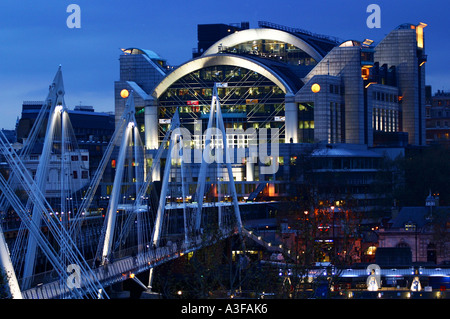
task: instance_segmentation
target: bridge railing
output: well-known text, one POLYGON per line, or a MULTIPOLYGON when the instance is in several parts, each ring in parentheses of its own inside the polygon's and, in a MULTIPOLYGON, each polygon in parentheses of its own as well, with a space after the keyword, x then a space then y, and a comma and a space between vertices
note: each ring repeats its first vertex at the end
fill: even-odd
POLYGON ((296 257, 290 249, 285 245, 272 243, 265 240, 264 240, 263 236, 259 235, 252 230, 248 230, 244 228, 243 227, 242 233, 247 237, 251 239, 255 242, 264 247, 269 251, 272 252, 278 252, 283 254, 296 261, 296 257))
MULTIPOLYGON (((97 280, 105 287, 129 278, 131 273, 138 273, 142 272, 187 253, 212 244, 219 240, 237 233, 236 228, 224 229, 219 236, 203 236, 199 235, 191 239, 189 243, 181 243, 183 244, 172 243, 169 245, 158 247, 149 246, 141 252, 126 257, 114 259, 106 264, 92 269, 92 276, 96 276, 97 280)), ((78 289, 76 288, 69 288, 69 285, 54 277, 51 271, 46 273, 35 275, 34 282, 41 282, 37 286, 22 292, 24 299, 45 299, 70 298, 70 289, 78 289)), ((80 287, 84 288, 87 282, 94 278, 80 278, 80 287)), ((129 249, 129 251, 137 251, 137 247, 129 249)))

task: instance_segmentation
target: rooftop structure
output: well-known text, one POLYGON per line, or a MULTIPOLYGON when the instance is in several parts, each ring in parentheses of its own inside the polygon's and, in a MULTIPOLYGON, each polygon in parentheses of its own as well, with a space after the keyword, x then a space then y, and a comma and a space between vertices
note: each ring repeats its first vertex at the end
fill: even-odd
POLYGON ((252 115, 259 113, 262 107, 268 109, 259 116, 265 125, 281 128, 281 141, 294 143, 315 142, 365 144, 369 146, 403 146, 407 144, 425 145, 425 105, 424 64, 427 58, 424 51, 423 25, 402 24, 377 44, 368 39, 343 41, 333 37, 315 34, 301 29, 287 27, 267 22, 259 22, 259 28, 249 28, 246 23, 240 26, 216 24, 210 25, 199 25, 199 44, 211 43, 196 58, 183 64, 170 73, 164 67, 164 59, 150 51, 136 48, 126 49, 121 57, 121 80, 116 83, 116 117, 121 115, 123 101, 118 93, 123 89, 133 90, 137 96, 137 108, 146 110, 142 119, 138 119, 148 148, 155 149, 166 124, 158 120, 168 118, 174 106, 181 106, 191 119, 196 119, 208 104, 208 92, 214 82, 227 81, 230 86, 223 92, 233 93, 232 105, 224 104, 225 111, 241 109, 232 121, 239 127, 252 123, 252 115), (263 100, 268 95, 249 78, 236 78, 250 70, 268 80, 264 85, 267 90, 270 81, 273 87, 282 91, 284 98, 278 101, 263 100), (214 30, 221 30, 222 39, 212 35, 214 30), (315 92, 311 90, 313 84, 317 84, 320 90, 315 92), (275 118, 284 120, 278 124, 275 118))

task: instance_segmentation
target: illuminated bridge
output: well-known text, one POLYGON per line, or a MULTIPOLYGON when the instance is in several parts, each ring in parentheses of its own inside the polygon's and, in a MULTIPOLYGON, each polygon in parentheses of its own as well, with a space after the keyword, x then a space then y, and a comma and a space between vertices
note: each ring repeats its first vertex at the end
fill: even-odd
POLYGON ((40 113, 23 148, 17 151, 8 143, 4 135, 0 135, 0 150, 10 169, 9 179, 0 174, 1 210, 6 211, 10 206, 20 220, 14 244, 9 248, 0 228, 0 261, 7 274, 8 285, 13 298, 109 298, 105 287, 132 277, 144 288, 152 288, 153 267, 231 236, 248 234, 242 227, 239 205, 252 205, 252 202, 238 202, 230 160, 226 134, 210 134, 214 128, 225 132, 217 89, 218 83, 214 88, 205 143, 205 148, 221 154, 222 159, 211 164, 207 156, 202 157, 195 190, 191 193, 185 182, 188 174, 192 174, 183 163, 183 135, 177 111, 173 116, 170 127, 156 152, 148 159, 136 123, 133 93, 127 97, 126 107, 96 172, 87 185, 74 183, 74 175, 87 169, 81 152, 78 148, 65 105, 62 74, 59 68, 40 113), (106 210, 100 211, 91 204, 114 150, 116 154, 114 179, 106 210), (46 132, 38 162, 32 175, 30 171, 31 153, 44 126, 46 132), (165 163, 159 192, 155 191, 153 177, 164 155, 165 163), (133 275, 150 269, 149 282, 147 286, 137 280, 133 275), (59 190, 50 195, 45 191, 47 183, 57 184, 59 190), (179 165, 177 172, 182 176, 172 177, 171 171, 174 163, 179 165), (212 199, 206 196, 212 186, 216 195, 212 199), (181 199, 178 203, 169 202, 171 197, 181 199), (26 200, 17 194, 25 194, 26 200))

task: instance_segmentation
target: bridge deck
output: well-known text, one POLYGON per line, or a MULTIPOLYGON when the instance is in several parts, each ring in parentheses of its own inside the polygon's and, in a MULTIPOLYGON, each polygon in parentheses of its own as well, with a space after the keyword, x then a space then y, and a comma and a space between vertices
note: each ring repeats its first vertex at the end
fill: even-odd
MULTIPOLYGON (((106 287, 118 282, 128 279, 131 273, 137 274, 181 256, 190 252, 215 243, 220 240, 231 236, 237 234, 237 229, 232 231, 224 232, 221 236, 217 236, 216 239, 205 240, 199 236, 188 244, 184 243, 179 246, 175 243, 169 246, 151 248, 147 248, 146 251, 138 253, 136 256, 131 256, 115 260, 107 264, 92 269, 93 273, 104 287, 106 287)), ((22 291, 23 299, 52 299, 71 298, 71 289, 78 289, 68 287, 67 283, 57 280, 22 291)), ((81 288, 85 287, 84 283, 90 278, 81 278, 81 288)))

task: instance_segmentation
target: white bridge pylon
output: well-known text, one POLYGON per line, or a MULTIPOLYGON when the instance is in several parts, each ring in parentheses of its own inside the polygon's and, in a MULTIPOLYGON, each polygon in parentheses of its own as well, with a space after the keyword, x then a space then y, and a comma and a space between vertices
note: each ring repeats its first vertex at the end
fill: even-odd
MULTIPOLYGON (((49 115, 43 147, 38 166, 36 171, 35 182, 38 188, 45 191, 45 185, 47 181, 47 177, 49 172, 49 164, 54 140, 54 136, 53 132, 57 123, 61 116, 61 111, 66 112, 66 107, 64 101, 64 94, 65 94, 61 69, 59 66, 45 103, 49 105, 49 115)), ((33 236, 29 236, 28 240, 28 244, 25 257, 25 262, 23 276, 24 280, 23 284, 23 288, 28 288, 30 284, 30 279, 33 274, 36 255, 37 241, 33 236)), ((37 206, 33 204, 32 213, 33 222, 38 226, 41 222, 42 216, 37 206)), ((65 131, 63 127, 61 131, 65 131)))
MULTIPOLYGON (((230 150, 228 146, 227 137, 223 121, 217 87, 221 87, 222 83, 215 83, 212 98, 208 123, 205 139, 205 147, 203 151, 202 160, 198 177, 195 194, 198 202, 196 206, 193 210, 193 214, 188 214, 188 205, 186 202, 187 195, 186 184, 185 186, 187 172, 185 160, 191 163, 190 145, 190 141, 186 142, 183 138, 186 130, 182 128, 178 129, 179 123, 178 108, 172 121, 175 126, 171 128, 171 136, 168 148, 161 189, 154 228, 152 234, 152 244, 155 248, 159 246, 162 232, 163 220, 165 218, 167 195, 169 188, 170 172, 173 162, 180 161, 182 203, 184 228, 184 245, 189 246, 192 240, 199 240, 197 235, 202 233, 202 216, 204 209, 204 200, 206 185, 207 168, 216 160, 218 175, 220 163, 225 163, 228 176, 228 188, 231 192, 233 204, 235 221, 239 236, 242 236, 242 224, 239 206, 230 159, 230 150), (213 132, 217 133, 216 138, 222 138, 223 150, 218 142, 213 143, 213 132), (211 155, 214 149, 215 154, 211 155)), ((223 225, 221 215, 222 207, 218 204, 217 209, 218 214, 219 238, 231 229, 226 229, 228 225, 223 225)), ((153 268, 150 268, 148 289, 151 289, 153 278, 153 268)), ((220 189, 219 181, 223 176, 216 176, 217 188, 220 189)))
MULTIPOLYGON (((96 292, 103 288, 89 266, 70 235, 65 221, 55 218, 56 215, 54 209, 47 200, 45 194, 50 157, 54 149, 53 131, 60 125, 61 135, 61 195, 60 208, 65 209, 65 199, 68 193, 67 180, 64 174, 65 150, 70 141, 65 137, 70 127, 64 101, 64 88, 62 78, 61 67, 59 67, 49 91, 47 98, 39 115, 41 120, 48 109, 49 116, 44 144, 34 180, 21 158, 9 144, 4 135, 0 133, 0 151, 5 158, 11 170, 11 175, 8 181, 0 174, 0 190, 3 196, 10 204, 22 222, 21 231, 28 230, 28 246, 26 252, 22 287, 18 286, 17 278, 8 281, 10 290, 13 298, 21 298, 20 290, 27 290, 31 282, 30 277, 34 270, 34 265, 36 250, 38 246, 47 258, 59 278, 59 288, 62 297, 83 298, 87 296, 96 297, 96 292), (71 278, 67 270, 68 265, 76 265, 80 275, 84 280, 83 286, 75 289, 68 284, 71 278), (14 186, 21 187, 28 197, 26 207, 15 192, 14 186), (48 229, 48 235, 42 231, 43 225, 48 229), (54 238, 54 243, 49 242, 50 237, 54 238), (30 216, 30 208, 32 208, 32 216, 30 216), (14 181, 10 180, 13 175, 14 181)), ((2 239, 0 248, 1 258, 1 264, 11 275, 14 270, 11 260, 5 254, 9 252, 2 239)), ((37 120, 32 130, 32 139, 36 139, 41 121, 37 120)), ((73 149, 74 144, 68 148, 73 149)))
MULTIPOLYGON (((101 262, 103 265, 108 264, 111 254, 121 243, 125 241, 131 229, 132 224, 137 218, 137 222, 141 223, 150 222, 147 220, 143 221, 140 216, 143 212, 141 208, 143 201, 147 198, 146 194, 149 187, 152 182, 153 173, 159 164, 166 144, 171 132, 179 126, 178 114, 172 119, 172 123, 152 162, 151 166, 147 171, 146 166, 147 161, 145 157, 143 146, 141 145, 135 117, 135 106, 133 92, 131 91, 127 99, 126 106, 121 120, 122 138, 116 163, 116 170, 112 189, 106 215, 105 223, 103 229, 103 234, 100 240, 97 254, 101 253, 101 262), (127 160, 133 162, 135 170, 134 175, 135 196, 134 201, 129 208, 125 210, 126 219, 121 229, 117 231, 117 238, 114 246, 114 236, 116 229, 117 214, 119 210, 119 201, 123 197, 122 184, 124 180, 125 166, 127 160), (133 152, 127 152, 131 147, 133 152)), ((138 234, 139 248, 148 243, 142 243, 144 235, 138 234)), ((143 227, 138 227, 138 233, 143 227)))
POLYGON ((121 197, 121 188, 124 171, 127 150, 133 136, 133 133, 136 129, 135 108, 133 92, 132 91, 127 100, 127 101, 125 110, 121 120, 127 123, 123 130, 122 141, 120 145, 118 158, 116 164, 116 171, 113 185, 107 210, 105 223, 106 227, 103 244, 102 253, 102 264, 107 264, 111 250, 117 215, 117 211, 120 195, 121 197))
MULTIPOLYGON (((217 89, 222 84, 218 83, 214 87, 207 130, 205 138, 205 148, 200 168, 195 195, 198 199, 197 207, 190 215, 188 209, 192 210, 192 202, 189 206, 186 201, 188 189, 186 180, 187 170, 185 161, 183 133, 185 129, 180 127, 178 108, 171 120, 171 124, 152 162, 151 166, 145 173, 145 181, 137 181, 136 192, 136 197, 133 203, 126 208, 118 203, 122 196, 121 192, 127 149, 132 145, 136 145, 136 141, 132 141, 132 132, 136 127, 134 98, 132 92, 127 99, 126 106, 122 119, 124 128, 116 165, 116 172, 105 219, 104 234, 99 244, 98 250, 101 254, 101 264, 107 264, 111 254, 119 245, 125 241, 134 222, 144 222, 138 218, 145 210, 142 205, 143 200, 148 200, 146 194, 152 181, 153 172, 160 163, 164 151, 166 150, 166 158, 163 177, 161 184, 161 191, 155 212, 155 217, 150 238, 144 243, 140 242, 139 247, 151 246, 158 247, 162 236, 164 220, 168 218, 166 212, 168 194, 170 186, 170 173, 174 160, 180 162, 182 202, 178 207, 183 209, 184 243, 189 244, 191 240, 191 235, 201 233, 202 212, 206 186, 206 177, 208 165, 211 165, 211 151, 216 147, 216 154, 212 156, 217 159, 220 153, 223 158, 217 162, 225 163, 228 177, 228 188, 231 192, 235 221, 237 229, 241 234, 242 224, 239 206, 230 159, 229 149, 224 126, 217 89), (124 210, 126 218, 121 230, 115 231, 118 210, 124 210), (223 134, 218 134, 222 139, 223 150, 219 148, 218 143, 213 143, 212 132, 214 128, 223 134), (118 237, 114 246, 114 234, 118 237)), ((218 204, 217 209, 220 216, 222 208, 218 204)), ((222 225, 219 215, 219 229, 222 225)), ((143 168, 145 164, 135 166, 143 168)))
MULTIPOLYGON (((8 201, 21 219, 23 233, 28 235, 28 243, 22 277, 11 275, 8 282, 14 298, 20 298, 23 292, 30 288, 33 273, 38 246, 52 265, 58 276, 60 290, 64 297, 82 298, 86 296, 97 297, 108 297, 94 270, 88 265, 75 240, 83 231, 82 224, 101 181, 114 149, 119 145, 115 176, 105 217, 102 234, 98 241, 97 254, 101 259, 101 265, 109 265, 112 252, 124 242, 132 229, 136 229, 138 241, 138 254, 142 257, 152 249, 160 246, 162 236, 166 235, 163 225, 169 221, 167 197, 171 182, 172 159, 181 158, 181 188, 183 203, 178 209, 183 208, 184 245, 181 250, 197 249, 203 245, 199 235, 202 231, 202 214, 210 207, 217 207, 219 231, 219 238, 231 235, 231 225, 242 235, 242 224, 228 147, 217 89, 221 84, 215 84, 212 98, 204 149, 195 192, 196 201, 188 202, 187 175, 189 169, 180 154, 186 150, 182 146, 191 142, 184 141, 177 108, 170 126, 149 167, 150 159, 145 158, 145 152, 136 123, 133 91, 128 97, 124 114, 119 122, 99 165, 87 188, 80 205, 73 210, 71 220, 56 219, 55 207, 61 208, 61 212, 69 209, 64 200, 70 193, 68 177, 61 173, 61 198, 54 208, 47 199, 45 191, 50 159, 55 151, 55 143, 61 143, 61 171, 70 170, 69 164, 63 161, 65 145, 70 143, 67 133, 71 128, 64 100, 64 89, 60 67, 50 88, 45 103, 33 128, 30 140, 35 140, 39 131, 36 127, 44 122, 44 116, 48 116, 45 140, 34 179, 23 162, 23 156, 17 154, 11 147, 4 136, 0 134, 0 151, 4 156, 15 179, 6 180, 0 175, 1 203, 8 201), (233 216, 231 223, 225 224, 220 216, 225 209, 221 203, 204 205, 207 182, 206 178, 209 165, 214 165, 208 157, 215 148, 215 159, 220 153, 228 175, 228 190, 232 198, 234 212, 225 216, 233 216), (158 170, 163 154, 167 154, 159 199, 155 200, 153 207, 143 205, 144 202, 150 203, 152 199, 148 194, 154 170, 158 170), (67 289, 67 283, 70 278, 67 265, 78 265, 84 282, 82 289, 67 289), (20 187, 29 197, 28 203, 24 204, 15 193, 15 187, 20 187), (213 141, 214 137, 212 131, 215 123, 215 129, 222 132, 221 136, 223 148, 213 141), (123 192, 134 193, 134 198, 127 199, 130 208, 123 209, 119 204, 127 194, 123 192), (41 229, 44 225, 57 244, 51 244, 41 229), (54 140, 56 126, 61 134, 61 140, 54 140), (117 223, 119 211, 123 211, 121 223, 117 223), (143 227, 131 227, 144 223, 143 227), (20 286, 18 279, 22 280, 20 286)), ((20 272, 9 254, 9 250, 4 240, 0 240, 0 265, 10 273, 16 269, 18 276, 20 272)), ((219 178, 211 180, 220 192, 219 178)), ((23 247, 15 252, 24 251, 23 247)), ((33 148, 28 144, 23 147, 33 148)))
MULTIPOLYGON (((161 190, 161 193, 158 205, 154 229, 152 235, 152 245, 159 246, 162 230, 163 220, 165 215, 166 207, 167 193, 169 189, 170 171, 174 162, 180 162, 182 203, 179 205, 183 210, 184 232, 184 240, 185 244, 189 244, 191 240, 191 235, 200 234, 202 229, 202 217, 204 206, 204 200, 206 185, 206 178, 208 166, 213 165, 214 159, 216 162, 218 175, 220 171, 219 166, 225 163, 228 177, 228 189, 230 190, 232 199, 236 226, 240 234, 242 230, 242 224, 239 206, 230 159, 230 150, 228 146, 223 120, 217 88, 223 84, 217 82, 214 86, 207 129, 206 130, 205 142, 195 195, 197 199, 197 205, 192 215, 187 213, 188 205, 186 201, 187 196, 186 183, 187 170, 185 161, 191 164, 189 140, 186 144, 183 137, 186 129, 173 129, 168 149, 161 190), (214 131, 216 139, 221 137, 223 148, 217 142, 213 143, 213 133, 214 131)), ((218 220, 219 230, 226 231, 227 225, 223 225, 221 216, 222 206, 217 204, 218 220)), ((215 180, 217 189, 220 189, 219 181, 224 178, 222 176, 216 176, 215 180)), ((179 123, 178 111, 177 111, 172 122, 179 123)))
MULTIPOLYGON (((196 193, 198 194, 198 206, 195 218, 195 229, 199 231, 201 224, 201 217, 203 205, 206 181, 206 174, 209 163, 216 161, 217 167, 219 167, 221 163, 225 163, 228 176, 228 185, 231 192, 236 222, 239 234, 242 232, 242 224, 238 200, 230 158, 230 150, 224 125, 221 109, 220 101, 217 88, 227 85, 224 83, 214 83, 209 119, 206 132, 205 143, 205 148, 200 169, 197 189, 196 193), (215 138, 222 138, 223 151, 217 142, 213 146, 212 141, 213 125, 214 121, 216 125, 215 132, 218 133, 215 138), (215 153, 216 154, 212 155, 212 150, 214 149, 215 153)), ((221 226, 221 219, 219 215, 219 226, 221 226)), ((219 187, 219 181, 217 181, 218 189, 219 187)), ((218 211, 220 213, 220 207, 218 211)))

